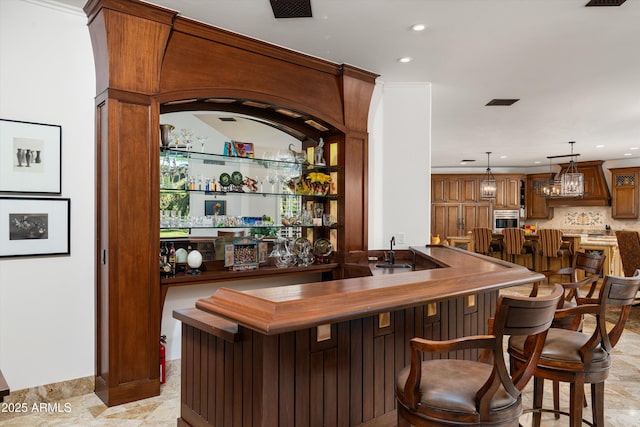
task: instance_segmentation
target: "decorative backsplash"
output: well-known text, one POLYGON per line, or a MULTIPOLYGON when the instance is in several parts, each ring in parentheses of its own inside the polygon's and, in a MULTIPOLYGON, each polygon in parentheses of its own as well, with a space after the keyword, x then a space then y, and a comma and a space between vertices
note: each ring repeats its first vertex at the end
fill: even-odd
POLYGON ((565 230, 583 230, 586 232, 604 230, 608 224, 612 230, 631 229, 640 229, 640 221, 634 220, 616 220, 611 217, 611 207, 556 207, 554 210, 554 217, 550 220, 532 220, 524 222, 528 225, 537 225, 537 228, 557 228, 565 230))
POLYGON ((564 215, 564 221, 563 228, 584 228, 586 227, 605 228, 605 222, 603 212, 592 210, 585 211, 569 209, 564 215))

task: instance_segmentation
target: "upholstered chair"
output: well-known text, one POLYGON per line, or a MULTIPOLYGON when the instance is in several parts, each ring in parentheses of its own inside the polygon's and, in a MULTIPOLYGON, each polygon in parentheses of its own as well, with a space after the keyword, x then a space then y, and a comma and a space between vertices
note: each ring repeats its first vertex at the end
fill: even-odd
POLYGON ((397 377, 396 388, 398 426, 518 426, 518 420, 522 413, 521 392, 531 376, 558 303, 562 294, 562 288, 558 285, 547 295, 542 297, 500 296, 494 318, 490 325, 490 335, 472 336, 446 341, 435 341, 418 338, 410 340, 411 364, 400 371, 397 377), (505 363, 503 341, 506 336, 519 336, 527 343, 524 351, 527 361, 510 376, 505 363), (474 348, 483 349, 479 361, 443 359, 423 360, 422 353, 444 353, 474 348))
MULTIPOLYGON (((541 412, 549 411, 569 416, 569 426, 574 427, 582 426, 582 416, 585 397, 584 388, 585 384, 591 384, 591 403, 593 426, 604 427, 604 382, 608 377, 612 361, 612 350, 621 337, 632 304, 640 286, 640 274, 630 278, 606 276, 596 298, 577 297, 577 306, 558 310, 554 318, 582 316, 588 314, 595 316, 595 326, 593 332, 588 333, 553 327, 549 330, 541 355, 535 369, 534 378, 533 426, 538 427, 541 422, 541 412), (570 383, 570 406, 568 414, 557 409, 547 410, 542 408, 543 394, 543 384, 545 379, 570 383), (612 327, 607 327, 606 315, 608 306, 616 306, 620 308, 618 316, 612 327)), ((508 348, 512 369, 520 370, 529 365, 528 343, 521 337, 510 337, 508 348)))

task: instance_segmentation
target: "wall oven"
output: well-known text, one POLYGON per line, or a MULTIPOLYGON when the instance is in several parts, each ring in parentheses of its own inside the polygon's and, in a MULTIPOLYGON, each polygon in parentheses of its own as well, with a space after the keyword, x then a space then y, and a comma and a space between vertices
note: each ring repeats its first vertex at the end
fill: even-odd
POLYGON ((508 228, 519 228, 520 224, 520 210, 494 210, 493 213, 494 221, 493 228, 494 232, 502 232, 503 229, 508 228))

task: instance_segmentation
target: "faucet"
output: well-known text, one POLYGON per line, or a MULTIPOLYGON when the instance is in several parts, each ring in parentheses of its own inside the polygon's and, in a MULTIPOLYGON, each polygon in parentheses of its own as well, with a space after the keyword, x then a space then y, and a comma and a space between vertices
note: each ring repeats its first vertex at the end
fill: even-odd
POLYGON ((390 241, 390 250, 387 255, 387 260, 386 260, 388 264, 395 264, 395 254, 393 250, 393 248, 395 244, 395 236, 392 236, 392 237, 390 241))

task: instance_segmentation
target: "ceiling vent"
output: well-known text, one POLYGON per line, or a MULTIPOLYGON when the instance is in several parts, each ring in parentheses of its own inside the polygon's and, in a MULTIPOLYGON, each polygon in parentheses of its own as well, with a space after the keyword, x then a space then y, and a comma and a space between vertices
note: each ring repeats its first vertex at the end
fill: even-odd
POLYGON ((512 105, 520 99, 493 99, 487 103, 486 106, 510 106, 512 105))
POLYGON ((612 6, 619 6, 623 4, 626 0, 591 0, 584 6, 589 7, 593 7, 612 6))
POLYGON ((270 0, 270 2, 275 18, 295 18, 312 17, 312 13, 311 9, 310 0, 270 0))
POLYGON ((219 120, 225 122, 236 122, 237 120, 233 117, 219 117, 219 120))

